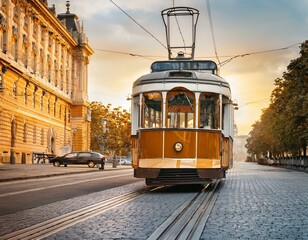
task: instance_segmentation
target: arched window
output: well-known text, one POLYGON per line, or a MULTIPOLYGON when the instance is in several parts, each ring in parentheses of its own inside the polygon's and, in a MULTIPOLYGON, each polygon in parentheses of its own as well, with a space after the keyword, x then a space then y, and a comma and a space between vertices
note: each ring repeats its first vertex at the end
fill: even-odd
POLYGON ((193 93, 184 88, 177 88, 168 92, 167 99, 167 113, 168 111, 167 120, 167 127, 170 128, 193 128, 194 126, 195 112, 195 98, 193 93))
POLYGON ((150 92, 148 93, 144 93, 143 96, 143 106, 142 127, 144 128, 158 128, 162 127, 162 97, 161 93, 157 92, 150 92))

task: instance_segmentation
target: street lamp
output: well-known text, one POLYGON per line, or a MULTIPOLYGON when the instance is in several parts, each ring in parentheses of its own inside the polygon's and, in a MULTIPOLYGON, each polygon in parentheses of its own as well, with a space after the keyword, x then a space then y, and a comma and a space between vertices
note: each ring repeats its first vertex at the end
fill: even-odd
POLYGON ((101 120, 102 128, 102 149, 101 149, 103 156, 105 153, 105 143, 106 139, 107 125, 108 120, 106 118, 102 118, 101 120))

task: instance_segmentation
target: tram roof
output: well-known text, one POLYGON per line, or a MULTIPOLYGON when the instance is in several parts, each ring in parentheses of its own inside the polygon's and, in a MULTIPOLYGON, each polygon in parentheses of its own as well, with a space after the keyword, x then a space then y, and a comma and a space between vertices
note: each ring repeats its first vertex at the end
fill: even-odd
POLYGON ((166 70, 168 71, 163 71, 153 72, 142 76, 134 82, 134 87, 145 84, 157 83, 178 82, 192 83, 205 84, 222 85, 225 87, 229 88, 229 84, 226 80, 219 76, 210 72, 203 71, 199 70, 179 70, 181 71, 173 70, 166 70))
POLYGON ((231 90, 228 82, 220 76, 216 75, 217 67, 216 63, 212 61, 208 61, 200 60, 197 61, 193 60, 185 60, 181 59, 181 60, 158 61, 153 63, 151 67, 152 71, 151 73, 142 76, 134 82, 133 87, 133 95, 142 92, 158 90, 169 90, 175 87, 179 86, 184 87, 193 91, 208 91, 217 93, 221 93, 227 96, 231 96, 231 90))

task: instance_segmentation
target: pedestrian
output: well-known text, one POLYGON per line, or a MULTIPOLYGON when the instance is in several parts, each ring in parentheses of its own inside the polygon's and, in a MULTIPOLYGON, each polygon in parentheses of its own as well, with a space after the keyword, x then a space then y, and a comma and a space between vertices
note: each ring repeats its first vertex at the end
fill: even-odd
POLYGON ((104 170, 105 162, 105 157, 103 157, 101 163, 101 165, 100 170, 104 170))

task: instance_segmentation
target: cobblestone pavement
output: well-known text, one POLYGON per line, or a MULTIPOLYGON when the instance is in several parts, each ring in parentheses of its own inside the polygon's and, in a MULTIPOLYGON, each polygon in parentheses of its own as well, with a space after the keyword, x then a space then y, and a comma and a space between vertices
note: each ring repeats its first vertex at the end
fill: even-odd
POLYGON ((308 239, 308 177, 307 173, 253 164, 243 163, 236 166, 227 177, 227 179, 220 190, 219 196, 202 235, 202 239, 308 239))
MULTIPOLYGON (((254 163, 237 163, 234 168, 228 173, 227 178, 220 187, 219 195, 203 233, 201 239, 308 239, 308 177, 307 173, 265 166, 261 166, 254 163)), ((102 214, 75 225, 47 238, 48 239, 146 239, 161 224, 187 199, 194 193, 195 189, 187 189, 183 191, 175 191, 154 192, 140 197, 133 201, 108 211, 102 214)), ((99 201, 123 194, 134 189, 141 188, 144 183, 133 183, 125 186, 104 191, 47 205, 17 213, 17 214, 0 217, 0 222, 6 224, 0 224, 0 232, 4 233, 31 225, 49 218, 54 217, 99 201)))

